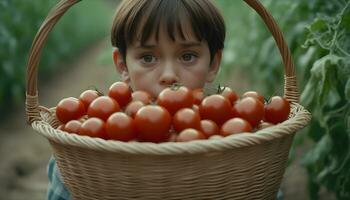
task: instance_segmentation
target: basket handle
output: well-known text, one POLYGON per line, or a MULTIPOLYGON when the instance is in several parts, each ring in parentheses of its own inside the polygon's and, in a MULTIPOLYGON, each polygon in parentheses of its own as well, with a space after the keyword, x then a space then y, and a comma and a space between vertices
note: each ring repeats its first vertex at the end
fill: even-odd
MULTIPOLYGON (((49 110, 43 106, 39 106, 37 82, 38 71, 38 67, 41 55, 41 51, 50 31, 52 30, 54 26, 69 8, 82 0, 61 0, 49 13, 39 29, 34 39, 29 53, 29 57, 27 65, 26 109, 26 115, 27 123, 30 124, 35 121, 41 120, 40 114, 40 110, 49 110)), ((296 81, 295 70, 290 51, 278 26, 273 18, 258 0, 243 0, 260 15, 273 36, 276 42, 283 60, 284 68, 284 96, 291 102, 298 102, 299 96, 296 85, 296 81)))
POLYGON ((293 62, 290 50, 284 38, 282 33, 273 17, 271 15, 260 2, 259 0, 243 0, 258 13, 263 20, 275 40, 282 58, 283 63, 284 67, 284 96, 288 101, 298 103, 299 101, 299 94, 297 86, 297 80, 295 71, 295 67, 293 62))

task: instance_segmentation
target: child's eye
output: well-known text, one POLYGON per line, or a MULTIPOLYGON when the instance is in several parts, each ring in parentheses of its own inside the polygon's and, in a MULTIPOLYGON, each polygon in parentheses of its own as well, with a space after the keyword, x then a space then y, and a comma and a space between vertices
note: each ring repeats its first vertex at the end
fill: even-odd
POLYGON ((192 53, 186 53, 181 56, 181 61, 186 62, 191 62, 195 61, 195 60, 197 57, 198 56, 192 53))
POLYGON ((151 55, 144 55, 143 57, 142 55, 141 61, 142 63, 147 64, 156 62, 156 57, 151 55))

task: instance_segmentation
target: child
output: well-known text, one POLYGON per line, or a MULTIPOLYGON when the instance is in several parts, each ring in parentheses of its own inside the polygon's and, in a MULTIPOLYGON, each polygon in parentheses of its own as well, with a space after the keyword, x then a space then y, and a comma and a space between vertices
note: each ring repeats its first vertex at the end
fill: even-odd
MULTIPOLYGON (((175 83, 179 83, 192 89, 204 87, 205 84, 213 81, 218 71, 221 59, 225 36, 225 27, 223 18, 216 8, 210 0, 123 0, 120 5, 115 17, 112 30, 112 45, 118 49, 113 52, 113 56, 117 71, 121 74, 122 80, 130 84, 133 90, 143 90, 148 92, 155 97, 165 88, 175 83)), ((48 170, 49 180, 48 199, 53 200, 62 200, 71 199, 69 192, 62 182, 55 160, 51 159, 49 163, 48 170)))
POLYGON ((219 68, 225 35, 225 28, 223 19, 216 9, 209 1, 195 0, 158 0, 152 1, 132 0, 127 3, 123 2, 115 19, 112 30, 112 44, 120 50, 114 52, 114 58, 118 72, 122 75, 122 80, 128 82, 134 90, 143 90, 148 92, 155 97, 159 94, 161 90, 175 83, 180 83, 192 89, 203 87, 206 82, 212 82, 219 68))

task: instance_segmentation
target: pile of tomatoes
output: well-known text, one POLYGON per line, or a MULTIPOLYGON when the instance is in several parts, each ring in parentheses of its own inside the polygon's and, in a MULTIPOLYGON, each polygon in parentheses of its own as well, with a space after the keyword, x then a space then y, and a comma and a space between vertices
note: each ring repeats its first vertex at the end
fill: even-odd
POLYGON ((56 117, 62 124, 59 129, 71 133, 110 140, 129 141, 152 142, 156 143, 170 141, 182 142, 203 139, 221 138, 232 134, 253 132, 257 130, 283 122, 288 118, 290 111, 290 103, 284 98, 276 95, 267 101, 261 95, 254 91, 247 92, 239 96, 229 87, 218 87, 216 94, 205 95, 203 89, 197 89, 191 90, 185 86, 174 85, 165 89, 155 98, 144 91, 132 91, 128 84, 121 82, 115 82, 110 87, 106 96, 94 90, 86 90, 77 98, 71 97, 62 99, 56 107, 56 117))

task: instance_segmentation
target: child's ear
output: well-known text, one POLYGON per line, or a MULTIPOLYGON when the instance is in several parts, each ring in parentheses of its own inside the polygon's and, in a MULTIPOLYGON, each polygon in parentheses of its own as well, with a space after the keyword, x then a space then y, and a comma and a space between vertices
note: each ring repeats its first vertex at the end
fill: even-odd
POLYGON ((122 55, 118 49, 114 49, 113 52, 113 59, 117 72, 120 74, 122 81, 127 82, 130 80, 128 70, 124 60, 124 56, 122 55))
POLYGON ((210 66, 209 73, 208 73, 206 81, 209 83, 213 82, 219 70, 222 56, 222 50, 218 50, 220 51, 217 51, 213 58, 212 62, 210 66))

